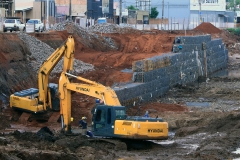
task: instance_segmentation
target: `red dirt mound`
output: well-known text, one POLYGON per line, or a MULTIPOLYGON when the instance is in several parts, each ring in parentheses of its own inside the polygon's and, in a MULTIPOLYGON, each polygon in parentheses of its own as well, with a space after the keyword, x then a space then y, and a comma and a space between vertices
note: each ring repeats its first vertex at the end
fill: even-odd
POLYGON ((200 24, 200 25, 193 29, 193 30, 197 31, 196 30, 200 31, 204 33, 212 34, 221 33, 222 31, 221 30, 210 23, 208 22, 204 22, 200 24))

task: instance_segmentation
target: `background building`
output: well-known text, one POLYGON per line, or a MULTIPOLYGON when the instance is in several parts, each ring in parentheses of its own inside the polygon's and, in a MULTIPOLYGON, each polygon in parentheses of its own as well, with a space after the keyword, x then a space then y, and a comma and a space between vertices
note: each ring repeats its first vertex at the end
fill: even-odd
POLYGON ((221 24, 223 24, 226 22, 233 22, 234 18, 234 15, 232 11, 228 12, 227 10, 226 12, 226 0, 211 0, 213 1, 203 0, 200 4, 198 0, 190 0, 190 19, 200 22, 205 22, 218 23, 221 28, 221 24))
POLYGON ((14 5, 13 1, 15 0, 1 0, 0 3, 0 17, 10 17, 14 16, 14 5))
POLYGON ((56 4, 56 17, 59 19, 65 19, 70 16, 74 21, 76 17, 85 17, 85 16, 87 9, 87 0, 55 0, 56 4))
POLYGON ((47 17, 47 8, 48 10, 49 22, 53 24, 55 21, 55 1, 53 0, 48 0, 49 3, 47 7, 47 0, 15 0, 15 16, 21 18, 23 22, 27 22, 27 20, 32 19, 41 19, 45 24, 47 17))
POLYGON ((114 18, 113 17, 113 0, 87 0, 87 12, 86 14, 88 19, 91 18, 96 20, 97 19, 101 17, 106 17, 110 19, 114 18))

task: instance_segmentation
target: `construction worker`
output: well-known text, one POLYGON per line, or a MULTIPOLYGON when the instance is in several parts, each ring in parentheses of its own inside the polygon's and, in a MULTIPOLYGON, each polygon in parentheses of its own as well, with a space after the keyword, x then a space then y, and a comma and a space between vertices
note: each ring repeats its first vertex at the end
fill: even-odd
POLYGON ((82 118, 79 122, 79 126, 82 130, 81 133, 82 135, 86 135, 87 133, 87 121, 86 123, 87 118, 85 116, 83 117, 82 118))
POLYGON ((97 103, 95 104, 100 104, 100 99, 97 98, 95 102, 97 103))
POLYGON ((149 111, 146 111, 144 117, 147 117, 145 118, 149 117, 148 112, 149 111))
POLYGON ((96 99, 96 103, 97 105, 104 104, 103 100, 99 99, 96 99))

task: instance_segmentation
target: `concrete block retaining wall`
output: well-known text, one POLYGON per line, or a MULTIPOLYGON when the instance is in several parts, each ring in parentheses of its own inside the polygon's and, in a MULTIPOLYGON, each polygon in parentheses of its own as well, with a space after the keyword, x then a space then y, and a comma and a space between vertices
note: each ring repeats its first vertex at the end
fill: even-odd
POLYGON ((173 51, 169 53, 134 62, 132 67, 133 73, 133 83, 121 88, 114 89, 122 105, 128 106, 132 106, 136 103, 150 101, 163 95, 172 87, 178 84, 187 84, 195 81, 201 76, 207 76, 219 70, 223 69, 227 67, 228 57, 228 51, 225 47, 221 39, 217 39, 211 40, 211 35, 205 35, 201 36, 190 36, 176 37, 173 47, 173 51), (205 66, 207 66, 207 72, 205 72, 205 66))

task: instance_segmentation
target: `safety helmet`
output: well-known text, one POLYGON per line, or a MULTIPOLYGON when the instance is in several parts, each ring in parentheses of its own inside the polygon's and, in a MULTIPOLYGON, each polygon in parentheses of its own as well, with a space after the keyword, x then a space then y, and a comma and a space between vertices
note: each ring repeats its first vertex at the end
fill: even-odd
POLYGON ((83 119, 81 120, 87 119, 85 116, 81 118, 83 119))
POLYGON ((96 103, 100 103, 100 99, 96 99, 96 103))

